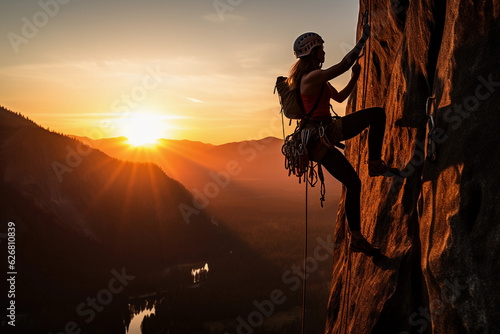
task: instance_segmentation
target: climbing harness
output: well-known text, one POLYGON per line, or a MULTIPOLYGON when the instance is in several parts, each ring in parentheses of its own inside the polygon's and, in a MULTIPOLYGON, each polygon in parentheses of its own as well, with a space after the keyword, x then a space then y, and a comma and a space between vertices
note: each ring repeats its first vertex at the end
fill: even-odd
POLYGON ((321 164, 318 162, 314 163, 314 161, 320 161, 323 155, 329 150, 334 149, 334 146, 344 149, 345 145, 336 141, 332 143, 332 138, 340 138, 341 134, 341 118, 333 117, 330 122, 325 123, 321 121, 311 118, 304 118, 298 125, 293 133, 285 137, 284 143, 282 147, 282 153, 285 158, 285 167, 288 171, 289 176, 294 175, 299 178, 299 183, 307 181, 312 188, 320 181, 320 203, 322 207, 325 200, 325 194, 326 190, 324 180, 324 176, 321 164))
POLYGON ((333 149, 334 147, 330 140, 325 134, 325 128, 322 123, 318 128, 318 130, 321 142, 329 149, 333 149))
POLYGON ((426 103, 426 114, 428 118, 428 122, 427 124, 428 128, 427 143, 426 147, 427 151, 426 157, 428 161, 434 162, 437 157, 437 145, 434 139, 435 137, 435 120, 433 112, 431 112, 431 107, 435 99, 435 95, 428 97, 426 103))

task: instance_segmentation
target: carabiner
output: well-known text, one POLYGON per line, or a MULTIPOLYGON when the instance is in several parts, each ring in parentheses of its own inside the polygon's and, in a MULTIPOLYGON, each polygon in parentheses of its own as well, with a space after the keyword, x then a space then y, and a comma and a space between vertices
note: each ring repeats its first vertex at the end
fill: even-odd
POLYGON ((320 125, 318 128, 318 130, 320 137, 324 137, 325 135, 325 130, 323 126, 324 125, 320 125))

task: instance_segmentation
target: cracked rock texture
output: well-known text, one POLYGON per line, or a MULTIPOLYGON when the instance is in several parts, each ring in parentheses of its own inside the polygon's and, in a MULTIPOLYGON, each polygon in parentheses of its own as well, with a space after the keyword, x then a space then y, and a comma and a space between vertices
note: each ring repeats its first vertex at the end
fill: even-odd
POLYGON ((331 292, 325 333, 500 333, 500 267, 498 258, 500 254, 500 45, 500 1, 433 1, 429 0, 411 1, 366 0, 361 2, 357 36, 362 32, 362 13, 370 6, 372 33, 364 57, 359 60, 362 67, 361 77, 347 107, 347 113, 374 106, 385 107, 387 120, 383 157, 389 164, 403 169, 406 179, 369 177, 366 162, 368 158, 367 131, 347 142, 345 154, 358 172, 363 185, 361 200, 362 231, 371 242, 381 247, 384 255, 374 259, 347 251, 344 198, 340 204, 336 227, 336 241, 342 246, 335 250, 331 292), (428 107, 435 119, 434 136, 436 161, 425 160, 429 129, 426 104, 428 96, 433 96, 428 107))

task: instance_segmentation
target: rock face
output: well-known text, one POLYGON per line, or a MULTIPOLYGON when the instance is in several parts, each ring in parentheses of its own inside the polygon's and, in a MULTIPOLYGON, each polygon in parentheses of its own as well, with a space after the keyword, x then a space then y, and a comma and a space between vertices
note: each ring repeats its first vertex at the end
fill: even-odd
POLYGON ((389 164, 404 169, 405 179, 369 178, 365 162, 368 158, 367 130, 347 143, 346 155, 358 172, 363 185, 361 203, 362 231, 371 242, 381 246, 384 256, 374 259, 347 251, 344 202, 340 204, 336 228, 336 243, 342 245, 333 253, 334 265, 326 333, 498 333, 500 329, 500 266, 498 260, 500 249, 500 231, 497 220, 500 215, 500 147, 500 46, 499 1, 424 0, 408 1, 367 0, 360 3, 359 35, 363 11, 370 8, 372 32, 365 57, 360 59, 363 73, 347 107, 347 114, 365 107, 380 106, 386 108, 387 120, 383 157, 389 164), (426 103, 429 96, 429 110, 435 121, 432 141, 436 146, 435 161, 426 160, 429 130, 426 103))

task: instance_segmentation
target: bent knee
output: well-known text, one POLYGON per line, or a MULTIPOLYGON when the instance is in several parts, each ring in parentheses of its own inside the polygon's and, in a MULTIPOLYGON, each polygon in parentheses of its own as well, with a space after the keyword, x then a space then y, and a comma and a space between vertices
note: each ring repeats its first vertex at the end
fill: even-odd
POLYGON ((386 113, 384 108, 380 107, 375 107, 373 113, 374 111, 377 115, 377 118, 384 119, 385 121, 386 117, 386 113))
POLYGON ((345 184, 347 191, 355 193, 361 193, 361 188, 362 186, 361 181, 358 176, 356 178, 352 180, 347 184, 345 184))

